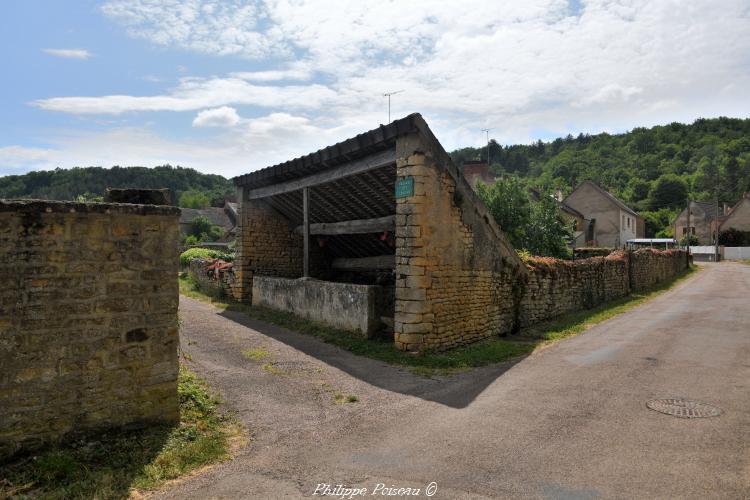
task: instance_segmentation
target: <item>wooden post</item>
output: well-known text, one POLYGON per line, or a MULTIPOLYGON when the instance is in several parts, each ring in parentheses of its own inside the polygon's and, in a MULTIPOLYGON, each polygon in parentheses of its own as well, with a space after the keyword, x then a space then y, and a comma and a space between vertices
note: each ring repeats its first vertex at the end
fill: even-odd
POLYGON ((309 237, 310 233, 309 214, 309 188, 304 186, 303 191, 303 277, 309 277, 309 237))

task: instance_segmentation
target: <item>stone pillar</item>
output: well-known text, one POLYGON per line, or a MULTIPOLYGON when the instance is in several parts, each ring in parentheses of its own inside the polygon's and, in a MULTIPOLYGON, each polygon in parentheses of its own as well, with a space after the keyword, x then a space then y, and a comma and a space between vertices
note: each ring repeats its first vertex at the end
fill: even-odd
POLYGON ((426 274, 427 254, 423 231, 426 225, 426 198, 425 182, 437 175, 433 167, 427 167, 425 154, 414 150, 412 141, 407 139, 397 151, 397 179, 414 178, 414 194, 410 197, 397 199, 395 228, 396 234, 396 263, 394 337, 396 347, 403 350, 420 351, 425 343, 425 336, 432 332, 432 305, 427 296, 427 290, 430 285, 430 277, 426 274))

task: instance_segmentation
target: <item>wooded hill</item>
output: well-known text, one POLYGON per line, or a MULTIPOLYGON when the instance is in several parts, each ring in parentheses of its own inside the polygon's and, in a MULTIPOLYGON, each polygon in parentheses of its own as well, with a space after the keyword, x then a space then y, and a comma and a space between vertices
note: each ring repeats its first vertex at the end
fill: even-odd
POLYGON ((33 198, 63 200, 74 200, 82 196, 87 199, 93 199, 102 195, 107 187, 170 188, 175 195, 175 200, 201 198, 197 205, 207 205, 222 206, 225 197, 234 197, 234 188, 231 181, 219 175, 203 174, 193 169, 166 165, 153 168, 116 166, 111 168, 93 167, 65 169, 57 169, 50 171, 36 171, 25 174, 0 177, 0 198, 33 198))
MULTIPOLYGON (((687 195, 696 200, 713 200, 716 187, 720 202, 735 203, 743 193, 750 190, 750 119, 721 118, 699 119, 691 124, 674 123, 650 128, 637 128, 623 134, 571 135, 548 142, 539 141, 529 145, 502 146, 494 142, 490 143, 491 169, 499 174, 513 174, 525 179, 527 183, 550 190, 560 186, 567 194, 584 180, 592 180, 620 198, 646 217, 648 237, 667 228, 673 215, 684 205, 687 195)), ((487 152, 487 147, 457 149, 450 154, 459 166, 466 159, 487 159, 487 152)))

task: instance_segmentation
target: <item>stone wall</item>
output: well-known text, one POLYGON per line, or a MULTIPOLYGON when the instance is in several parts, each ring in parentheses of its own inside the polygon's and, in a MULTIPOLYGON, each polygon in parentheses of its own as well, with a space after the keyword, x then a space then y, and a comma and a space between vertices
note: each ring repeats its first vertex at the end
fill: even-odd
POLYGON ((210 293, 222 296, 232 297, 235 284, 235 276, 232 268, 225 270, 209 270, 209 266, 214 263, 217 259, 201 259, 197 258, 191 260, 188 265, 188 272, 192 279, 197 282, 201 289, 210 293))
POLYGON ((671 280, 687 268, 686 252, 679 250, 669 250, 641 249, 634 252, 617 251, 607 256, 571 261, 547 258, 532 258, 528 263, 529 273, 523 284, 518 313, 518 324, 521 328, 571 312, 590 308, 625 296, 634 291, 642 291, 671 280))
POLYGON ((178 306, 178 208, 147 205, 104 204, 0 200, 0 457, 24 447, 32 447, 73 434, 107 427, 137 425, 148 422, 176 422, 179 416, 177 389, 178 306))
POLYGON ((303 243, 301 234, 295 234, 293 225, 264 202, 255 200, 247 200, 241 188, 239 195, 240 203, 237 232, 238 237, 234 267, 236 279, 231 289, 233 299, 245 302, 252 302, 253 276, 258 275, 297 278, 303 274, 303 243))
POLYGON ((414 182, 414 196, 397 199, 396 216, 396 272, 394 338, 397 348, 405 350, 444 349, 507 332, 511 329, 514 321, 514 303, 507 298, 512 297, 516 273, 523 272, 522 263, 482 204, 477 201, 474 193, 428 131, 399 138, 397 145, 397 175, 399 179, 413 178, 414 182))
POLYGON ((647 248, 630 253, 630 286, 632 291, 641 291, 655 286, 661 283, 671 280, 677 274, 687 268, 687 260, 685 252, 681 250, 669 250, 663 251, 647 248))
POLYGON ((384 289, 380 286, 330 282, 311 279, 290 279, 261 276, 255 276, 253 281, 252 304, 258 306, 294 313, 295 315, 343 329, 357 331, 370 338, 380 329, 384 289))
POLYGON ((626 296, 629 292, 628 261, 627 255, 621 252, 616 252, 606 257, 594 257, 587 259, 572 261, 544 258, 532 258, 528 264, 530 272, 522 288, 518 317, 520 327, 525 327, 541 321, 575 311, 590 308, 608 301, 626 296))

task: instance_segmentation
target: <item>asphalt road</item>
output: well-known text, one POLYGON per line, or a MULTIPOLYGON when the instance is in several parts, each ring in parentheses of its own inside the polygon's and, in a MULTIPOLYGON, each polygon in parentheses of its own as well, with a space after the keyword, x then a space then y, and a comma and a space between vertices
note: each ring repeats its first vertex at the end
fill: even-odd
POLYGON ((178 484, 162 494, 169 498, 293 498, 312 496, 319 482, 367 488, 367 495, 353 498, 370 498, 378 483, 388 486, 421 488, 421 499, 429 482, 438 485, 434 498, 531 498, 556 499, 635 498, 693 498, 750 499, 750 266, 724 263, 711 265, 678 287, 639 307, 518 361, 438 379, 428 379, 378 362, 360 358, 306 336, 258 323, 187 298, 181 298, 182 348, 192 356, 192 366, 222 392, 228 404, 253 433, 252 441, 232 460, 178 484), (652 411, 645 404, 654 398, 685 398, 709 403, 724 410, 719 417, 683 419, 652 411), (273 357, 261 362, 244 358, 241 349, 265 347, 273 357), (334 404, 335 391, 358 396, 357 403, 334 404), (269 359, 275 363, 271 372, 261 366, 269 359))

